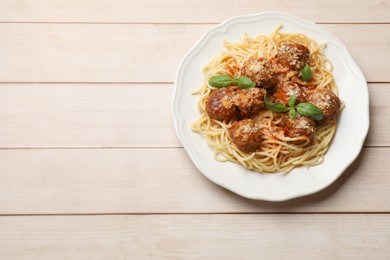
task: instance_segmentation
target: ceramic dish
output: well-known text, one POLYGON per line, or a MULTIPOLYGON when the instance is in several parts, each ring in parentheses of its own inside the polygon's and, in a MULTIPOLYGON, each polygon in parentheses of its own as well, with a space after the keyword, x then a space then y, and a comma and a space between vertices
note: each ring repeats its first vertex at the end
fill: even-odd
POLYGON ((267 12, 258 14, 236 17, 228 20, 206 32, 203 36, 187 54, 182 61, 177 72, 174 89, 173 108, 174 121, 178 136, 189 156, 200 172, 212 181, 221 186, 247 198, 271 201, 282 201, 314 193, 332 184, 356 158, 360 152, 369 128, 369 106, 368 91, 366 81, 361 71, 343 44, 326 30, 320 26, 285 13, 275 12, 267 12), (281 32, 298 33, 303 33, 314 39, 319 43, 327 43, 325 54, 333 63, 333 73, 338 86, 340 99, 344 101, 346 105, 339 118, 337 131, 332 144, 325 157, 325 161, 320 165, 308 168, 301 167, 295 169, 288 174, 277 173, 273 174, 264 174, 250 171, 237 164, 229 162, 219 162, 214 159, 212 150, 201 135, 191 130, 191 123, 199 117, 200 113, 197 107, 199 96, 190 93, 201 86, 204 80, 202 73, 202 67, 216 55, 224 49, 223 40, 238 42, 245 32, 254 37, 260 34, 269 34, 279 24, 284 24, 281 32))

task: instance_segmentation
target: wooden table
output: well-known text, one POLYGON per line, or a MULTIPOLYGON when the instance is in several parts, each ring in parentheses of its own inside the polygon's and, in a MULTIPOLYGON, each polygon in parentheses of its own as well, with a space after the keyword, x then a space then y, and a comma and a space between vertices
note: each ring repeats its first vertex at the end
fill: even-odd
POLYGON ((2 259, 131 259, 154 258, 185 259, 189 258, 254 259, 390 259, 390 137, 389 133, 390 121, 390 1, 327 1, 315 4, 308 0, 274 2, 253 0, 241 1, 233 5, 221 0, 178 1, 172 0, 128 1, 0 0, 0 254, 2 259), (197 171, 180 144, 174 131, 171 112, 172 86, 177 66, 186 52, 206 30, 229 17, 268 10, 285 11, 319 23, 344 42, 362 69, 369 83, 371 128, 360 156, 335 184, 315 195, 280 203, 273 203, 244 199, 210 182, 197 171))

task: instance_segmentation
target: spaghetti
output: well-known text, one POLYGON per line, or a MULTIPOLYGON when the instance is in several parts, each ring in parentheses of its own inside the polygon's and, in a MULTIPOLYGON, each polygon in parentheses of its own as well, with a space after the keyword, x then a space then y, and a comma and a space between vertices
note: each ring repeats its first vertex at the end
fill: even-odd
MULTIPOLYGON (((308 167, 321 164, 328 149, 336 129, 336 119, 332 118, 320 124, 316 124, 314 133, 309 137, 304 135, 300 136, 288 136, 281 123, 286 120, 287 115, 263 109, 250 118, 256 122, 261 134, 261 142, 254 152, 243 152, 233 141, 230 132, 232 125, 242 119, 236 115, 229 119, 223 120, 217 120, 210 117, 206 110, 206 103, 214 89, 206 84, 213 75, 228 75, 232 77, 241 76, 245 62, 251 57, 260 57, 272 61, 278 54, 283 43, 296 43, 304 46, 310 51, 309 64, 312 74, 312 79, 308 82, 302 81, 300 71, 291 71, 282 66, 274 66, 279 78, 282 77, 284 81, 289 81, 298 84, 308 95, 318 90, 327 89, 338 95, 332 72, 332 63, 322 54, 326 44, 319 45, 316 41, 303 34, 280 33, 281 24, 269 35, 260 35, 254 39, 245 34, 239 43, 224 42, 226 50, 214 57, 202 70, 206 80, 201 88, 193 93, 201 95, 198 105, 201 115, 192 125, 192 130, 203 135, 214 151, 214 156, 217 161, 229 161, 240 164, 247 169, 265 173, 282 172, 287 173, 296 167, 308 167)), ((268 88, 267 92, 271 92, 268 88)))

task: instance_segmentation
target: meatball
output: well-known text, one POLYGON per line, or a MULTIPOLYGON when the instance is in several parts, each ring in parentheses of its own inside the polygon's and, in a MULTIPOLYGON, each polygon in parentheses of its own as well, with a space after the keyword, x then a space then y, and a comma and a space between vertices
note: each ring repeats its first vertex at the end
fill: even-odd
POLYGON ((300 116, 296 119, 294 119, 288 116, 287 115, 285 121, 284 119, 283 125, 285 129, 285 134, 289 137, 293 138, 298 137, 306 137, 310 139, 313 134, 314 134, 315 128, 315 123, 313 119, 307 117, 301 116, 300 116))
POLYGON ((223 88, 212 91, 209 97, 206 101, 206 111, 209 116, 214 119, 219 120, 228 120, 234 116, 237 110, 237 108, 233 100, 234 95, 235 91, 231 88, 223 88))
POLYGON ((321 109, 324 115, 324 119, 319 122, 320 124, 323 123, 327 122, 332 119, 335 118, 341 106, 341 102, 339 98, 330 90, 326 89, 318 89, 311 94, 308 99, 309 102, 318 107, 321 109))
POLYGON ((294 82, 288 81, 285 82, 277 86, 275 91, 273 95, 272 96, 274 102, 279 104, 288 105, 289 99, 290 101, 291 96, 295 95, 296 97, 296 103, 294 104, 298 104, 307 100, 307 95, 303 88, 294 82))
POLYGON ((266 91, 264 89, 260 88, 252 88, 250 89, 241 89, 239 90, 235 93, 234 102, 238 108, 240 118, 246 118, 251 117, 259 113, 265 107, 264 102, 264 96, 266 95, 266 91))
POLYGON ((293 70, 301 70, 305 65, 309 63, 309 57, 310 53, 308 49, 304 46, 296 43, 282 43, 276 56, 276 58, 277 62, 284 66, 285 66, 293 70))
POLYGON ((261 142, 261 136, 260 127, 258 123, 254 120, 250 119, 245 119, 235 123, 230 127, 229 131, 229 135, 234 143, 237 147, 237 148, 243 152, 248 153, 255 151, 259 146, 261 142))
POLYGON ((259 58, 251 57, 244 61, 243 65, 241 69, 241 74, 242 76, 246 76, 250 78, 260 87, 266 88, 270 87, 275 84, 275 80, 274 78, 275 72, 272 65, 268 60, 264 58, 259 58))

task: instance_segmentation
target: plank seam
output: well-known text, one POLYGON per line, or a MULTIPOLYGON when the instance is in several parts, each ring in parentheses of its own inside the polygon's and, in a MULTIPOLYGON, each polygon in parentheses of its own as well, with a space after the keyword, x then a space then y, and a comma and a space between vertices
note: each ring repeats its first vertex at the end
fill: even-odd
POLYGON ((49 213, 15 214, 0 214, 0 217, 31 217, 54 216, 52 217, 61 216, 123 216, 152 216, 175 215, 390 215, 390 211, 367 211, 369 212, 361 211, 355 212, 153 212, 143 213, 139 212, 131 213, 49 213))
MULTIPOLYGON (((216 25, 222 22, 84 22, 78 21, 74 22, 70 22, 62 21, 64 22, 48 21, 0 21, 0 24, 67 24, 90 25, 216 25)), ((326 24, 335 25, 376 25, 374 24, 382 25, 386 25, 390 24, 390 22, 326 22, 320 21, 322 22, 314 22, 318 24, 328 25, 326 24)))

